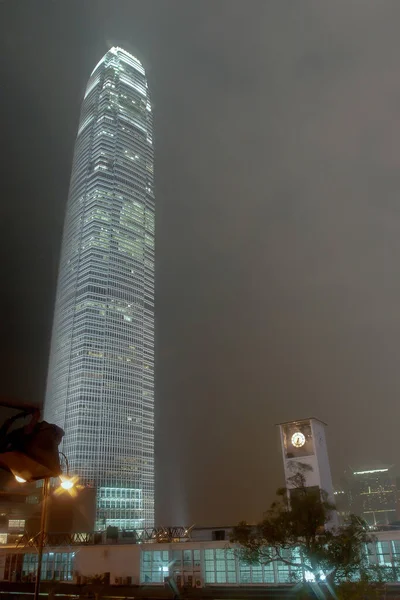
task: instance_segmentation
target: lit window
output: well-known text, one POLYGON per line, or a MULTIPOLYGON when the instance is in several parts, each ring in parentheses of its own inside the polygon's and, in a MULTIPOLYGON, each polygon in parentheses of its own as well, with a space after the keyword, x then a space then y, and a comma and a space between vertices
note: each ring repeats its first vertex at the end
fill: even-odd
POLYGON ((10 519, 8 523, 8 527, 11 529, 23 529, 25 526, 25 520, 19 519, 10 519))

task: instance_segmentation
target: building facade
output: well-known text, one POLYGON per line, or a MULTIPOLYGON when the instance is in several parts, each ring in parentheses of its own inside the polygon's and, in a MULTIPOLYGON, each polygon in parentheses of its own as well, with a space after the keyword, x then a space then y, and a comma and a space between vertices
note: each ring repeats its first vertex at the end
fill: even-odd
POLYGON ((65 433, 61 448, 68 458, 71 472, 76 473, 83 484, 95 486, 97 493, 97 528, 112 526, 128 529, 152 526, 154 518, 154 277, 155 214, 152 113, 145 72, 140 62, 121 48, 112 47, 101 59, 89 78, 83 102, 75 148, 61 253, 45 405, 45 419, 62 427, 65 433))
POLYGON ((0 493, 0 546, 6 544, 18 543, 25 533, 27 524, 35 514, 38 504, 32 501, 28 503, 29 496, 22 490, 14 490, 8 491, 2 490, 0 493))
POLYGON ((399 521, 398 502, 399 481, 395 474, 395 466, 381 465, 370 466, 348 469, 344 476, 340 488, 337 489, 335 498, 338 505, 343 507, 344 513, 352 513, 364 519, 370 527, 388 526, 399 521))

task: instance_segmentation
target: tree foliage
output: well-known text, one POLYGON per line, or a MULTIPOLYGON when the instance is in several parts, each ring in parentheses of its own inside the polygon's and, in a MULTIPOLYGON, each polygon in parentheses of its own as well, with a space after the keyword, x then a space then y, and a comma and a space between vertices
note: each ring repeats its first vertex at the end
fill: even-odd
POLYGON ((332 513, 335 508, 329 501, 325 492, 305 486, 305 473, 309 466, 303 465, 290 479, 290 495, 285 487, 277 491, 278 498, 271 506, 260 523, 252 527, 243 521, 234 528, 231 538, 232 542, 238 544, 241 559, 251 564, 266 564, 279 561, 293 568, 294 573, 303 571, 318 583, 324 581, 330 589, 342 582, 352 582, 348 592, 357 586, 356 581, 361 582, 366 585, 383 579, 388 580, 387 575, 379 566, 369 565, 367 547, 373 540, 365 523, 358 517, 351 515, 346 525, 333 529, 332 524, 332 513))

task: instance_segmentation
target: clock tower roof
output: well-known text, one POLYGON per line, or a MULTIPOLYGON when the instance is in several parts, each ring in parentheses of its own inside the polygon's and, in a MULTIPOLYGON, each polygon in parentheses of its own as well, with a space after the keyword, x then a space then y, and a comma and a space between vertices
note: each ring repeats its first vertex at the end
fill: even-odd
POLYGON ((292 424, 300 424, 312 421, 316 421, 320 423, 325 426, 327 426, 327 423, 317 418, 313 417, 309 417, 309 418, 294 420, 278 423, 277 422, 276 426, 280 426, 292 424))

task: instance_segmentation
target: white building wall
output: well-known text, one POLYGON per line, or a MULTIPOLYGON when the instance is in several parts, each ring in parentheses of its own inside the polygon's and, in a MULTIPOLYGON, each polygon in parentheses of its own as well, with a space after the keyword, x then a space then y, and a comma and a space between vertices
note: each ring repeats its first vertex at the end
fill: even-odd
POLYGON ((106 573, 110 573, 110 583, 114 584, 116 579, 123 578, 132 577, 132 583, 138 584, 140 575, 140 545, 110 545, 104 546, 94 546, 80 547, 76 552, 74 565, 75 579, 79 576, 90 578, 95 575, 100 575, 106 573))
POLYGON ((320 483, 320 487, 327 492, 330 501, 334 503, 334 497, 332 479, 326 439, 326 432, 324 424, 316 419, 311 420, 311 425, 313 433, 315 452, 317 463, 316 467, 320 483))
MULTIPOLYGON (((181 585, 197 587, 218 586, 262 586, 286 584, 293 582, 293 577, 306 577, 301 569, 296 569, 283 563, 274 562, 269 565, 249 565, 239 560, 235 546, 223 541, 213 542, 209 541, 165 544, 123 544, 45 548, 44 561, 50 553, 53 557, 53 569, 58 569, 58 573, 62 572, 62 564, 55 559, 55 555, 73 566, 73 571, 68 573, 64 570, 64 577, 56 577, 50 566, 50 577, 45 576, 49 573, 49 562, 44 568, 43 580, 78 582, 79 578, 82 583, 95 575, 110 574, 110 583, 124 585, 127 578, 131 578, 131 583, 154 586, 164 586, 164 577, 171 577, 176 583, 179 576, 181 585), (74 554, 72 564, 70 557, 74 554)), ((399 564, 400 550, 400 531, 375 532, 376 541, 370 546, 370 563, 390 566, 399 564)), ((25 554, 29 560, 24 560, 25 575, 35 573, 34 563, 38 555, 34 549, 18 549, 14 547, 0 548, 0 580, 4 580, 4 571, 2 567, 11 556, 14 567, 17 561, 15 556, 25 554)), ((17 581, 9 576, 7 580, 17 581)))
MULTIPOLYGON (((295 487, 294 483, 291 481, 291 477, 301 468, 301 465, 307 465, 312 468, 303 472, 305 479, 305 483, 306 487, 316 487, 327 492, 329 501, 334 503, 333 485, 327 448, 325 429, 325 424, 317 419, 311 418, 280 424, 280 434, 285 478, 286 486, 289 490, 295 487), (296 446, 293 442, 293 436, 297 434, 302 436, 303 445, 296 446)), ((333 511, 330 524, 332 528, 338 526, 338 517, 336 511, 333 511)))

